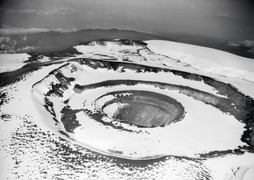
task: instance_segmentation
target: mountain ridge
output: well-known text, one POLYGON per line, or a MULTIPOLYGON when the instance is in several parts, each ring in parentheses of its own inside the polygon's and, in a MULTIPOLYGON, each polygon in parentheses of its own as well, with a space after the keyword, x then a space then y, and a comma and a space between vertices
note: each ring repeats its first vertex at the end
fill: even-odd
POLYGON ((175 41, 175 40, 157 35, 146 33, 129 30, 125 30, 111 29, 107 30, 101 29, 83 29, 78 31, 72 32, 68 32, 52 31, 36 33, 26 34, 2 34, 2 44, 0 48, 0 53, 30 53, 34 52, 41 53, 46 53, 63 50, 77 45, 81 42, 85 42, 90 41, 101 39, 121 39, 140 40, 142 41, 154 39, 175 41))
POLYGON ((224 51, 244 57, 254 59, 253 46, 247 46, 240 41, 229 41, 225 39, 215 39, 211 37, 207 36, 202 36, 177 33, 163 34, 156 34, 152 33, 140 32, 132 30, 122 30, 114 28, 110 29, 86 29, 67 31, 56 30, 52 30, 37 32, 33 32, 27 31, 27 33, 23 32, 17 33, 0 32, 0 40, 1 44, 0 49, 0 54, 11 53, 37 53, 46 54, 67 49, 79 44, 80 42, 95 41, 93 40, 104 39, 108 40, 113 39, 125 39, 146 41, 147 40, 167 40, 177 42, 202 46, 216 49, 224 51))

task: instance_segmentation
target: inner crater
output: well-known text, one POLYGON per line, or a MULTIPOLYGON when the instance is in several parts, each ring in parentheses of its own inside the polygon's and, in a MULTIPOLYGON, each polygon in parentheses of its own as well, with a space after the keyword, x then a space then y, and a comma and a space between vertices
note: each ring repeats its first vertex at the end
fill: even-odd
POLYGON ((134 124, 140 127, 152 127, 165 126, 171 123, 179 120, 183 117, 184 113, 184 109, 182 105, 176 100, 168 96, 148 91, 140 91, 132 90, 130 91, 124 91, 112 92, 108 94, 104 95, 97 99, 99 103, 99 101, 104 102, 101 107, 102 112, 112 119, 114 121, 118 121, 130 124, 134 124))

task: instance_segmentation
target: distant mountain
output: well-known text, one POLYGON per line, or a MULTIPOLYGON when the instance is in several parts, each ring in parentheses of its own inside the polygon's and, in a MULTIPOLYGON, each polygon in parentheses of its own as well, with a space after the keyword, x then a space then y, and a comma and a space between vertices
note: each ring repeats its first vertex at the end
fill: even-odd
POLYGON ((70 32, 50 31, 44 32, 15 34, 7 33, 0 33, 0 53, 36 53, 48 55, 46 54, 50 53, 65 50, 79 44, 80 42, 84 42, 96 40, 101 39, 122 39, 139 40, 143 41, 148 40, 167 40, 202 46, 207 47, 213 48, 224 51, 229 52, 241 56, 254 59, 254 46, 246 46, 239 41, 237 46, 229 40, 225 39, 216 39, 212 37, 207 36, 193 35, 177 33, 158 35, 130 30, 126 30, 110 29, 106 30, 102 29, 82 29, 82 30, 70 32))
POLYGON ((154 39, 163 40, 173 40, 171 39, 152 34, 145 33, 127 30, 109 29, 110 30, 94 29, 84 29, 79 31, 73 32, 61 32, 53 31, 36 33, 28 34, 11 34, 1 35, 1 41, 0 52, 3 53, 25 52, 28 53, 34 52, 46 54, 50 52, 58 51, 66 49, 78 44, 82 42, 90 41, 100 39, 120 39, 141 40, 141 41, 154 39))

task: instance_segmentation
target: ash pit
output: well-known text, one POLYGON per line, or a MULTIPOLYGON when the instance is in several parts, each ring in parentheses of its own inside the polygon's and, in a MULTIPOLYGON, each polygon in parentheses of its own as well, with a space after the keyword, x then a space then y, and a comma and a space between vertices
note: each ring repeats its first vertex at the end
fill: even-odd
POLYGON ((112 95, 115 97, 107 102, 102 106, 102 112, 114 120, 130 124, 136 125, 140 127, 152 127, 165 126, 177 121, 181 120, 184 114, 184 109, 182 105, 176 100, 168 96, 148 91, 120 91, 116 92, 112 92, 108 94, 104 95, 97 99, 98 100, 101 98, 112 95))

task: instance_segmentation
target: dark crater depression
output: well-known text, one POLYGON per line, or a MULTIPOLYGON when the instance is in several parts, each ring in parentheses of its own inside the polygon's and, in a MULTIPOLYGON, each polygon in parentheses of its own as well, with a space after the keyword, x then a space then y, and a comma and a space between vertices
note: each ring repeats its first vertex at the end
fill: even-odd
POLYGON ((97 99, 110 95, 113 95, 115 98, 107 102, 103 105, 102 110, 106 115, 108 113, 103 111, 112 105, 117 104, 121 106, 114 113, 112 118, 118 121, 125 122, 130 124, 134 124, 141 127, 151 127, 164 126, 169 124, 178 120, 183 116, 184 112, 184 108, 179 102, 172 98, 164 95, 153 92, 145 91, 120 91, 116 92, 112 92, 101 97, 97 99))

